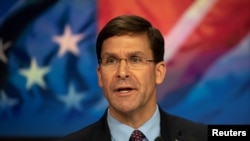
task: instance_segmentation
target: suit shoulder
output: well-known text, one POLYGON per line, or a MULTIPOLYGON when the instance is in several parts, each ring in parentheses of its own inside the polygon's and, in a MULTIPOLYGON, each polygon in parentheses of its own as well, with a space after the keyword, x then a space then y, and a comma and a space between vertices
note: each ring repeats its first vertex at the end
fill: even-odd
POLYGON ((99 120, 98 121, 91 124, 81 129, 71 133, 67 135, 59 140, 57 141, 80 141, 78 140, 91 141, 100 140, 106 138, 108 138, 110 134, 109 131, 109 130, 106 124, 105 118, 103 118, 99 120), (96 136, 97 135, 99 136, 96 136))
POLYGON ((76 141, 80 139, 89 139, 89 138, 94 132, 96 128, 98 128, 99 123, 97 122, 94 123, 89 125, 79 130, 73 132, 65 136, 58 140, 59 141, 76 141))
POLYGON ((173 123, 177 124, 175 125, 183 128, 188 128, 186 129, 193 127, 191 128, 195 130, 196 129, 198 130, 202 128, 205 129, 207 128, 207 125, 203 123, 199 122, 191 121, 193 120, 186 119, 182 117, 174 115, 170 115, 170 118, 173 118, 170 120, 174 120, 175 122, 173 123))
POLYGON ((172 129, 173 131, 173 128, 178 135, 179 136, 181 136, 186 139, 193 138, 195 138, 195 140, 199 140, 203 141, 207 140, 207 125, 203 123, 199 122, 191 121, 193 120, 186 119, 182 117, 166 113, 164 114, 165 120, 165 125, 168 129, 168 131, 172 129))

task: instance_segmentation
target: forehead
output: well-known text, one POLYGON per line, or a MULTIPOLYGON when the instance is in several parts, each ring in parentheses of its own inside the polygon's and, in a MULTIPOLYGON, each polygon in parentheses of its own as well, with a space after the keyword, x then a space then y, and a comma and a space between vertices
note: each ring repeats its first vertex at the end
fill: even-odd
POLYGON ((150 43, 148 38, 146 34, 141 34, 139 35, 128 35, 114 36, 107 39, 103 42, 101 56, 112 55, 112 54, 114 55, 125 56, 131 54, 142 55, 150 57, 152 54, 151 48, 150 47, 150 43))

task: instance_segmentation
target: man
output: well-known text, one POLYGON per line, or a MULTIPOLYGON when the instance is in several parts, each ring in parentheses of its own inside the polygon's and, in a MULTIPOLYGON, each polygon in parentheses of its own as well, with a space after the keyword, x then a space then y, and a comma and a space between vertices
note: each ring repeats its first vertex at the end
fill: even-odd
POLYGON ((74 141, 82 140, 85 141, 153 141, 185 141, 203 141, 207 140, 207 127, 201 123, 197 123, 166 113, 157 105, 156 86, 162 83, 164 79, 166 71, 166 66, 163 59, 164 53, 164 40, 160 32, 155 28, 145 19, 141 17, 133 15, 124 15, 116 17, 107 23, 105 27, 100 32, 97 39, 96 48, 96 52, 99 63, 97 71, 99 85, 103 90, 105 96, 109 104, 109 106, 102 118, 95 123, 63 138, 63 140, 74 141))

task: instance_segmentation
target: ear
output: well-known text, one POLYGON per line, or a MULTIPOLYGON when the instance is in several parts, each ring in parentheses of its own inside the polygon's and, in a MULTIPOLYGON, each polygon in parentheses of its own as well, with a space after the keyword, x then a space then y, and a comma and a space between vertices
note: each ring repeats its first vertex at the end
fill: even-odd
POLYGON ((102 79, 101 70, 100 66, 98 65, 97 69, 98 83, 101 88, 103 87, 102 79))
POLYGON ((163 81, 165 77, 166 73, 166 65, 164 61, 157 63, 156 66, 155 70, 156 78, 156 84, 161 84, 163 81))

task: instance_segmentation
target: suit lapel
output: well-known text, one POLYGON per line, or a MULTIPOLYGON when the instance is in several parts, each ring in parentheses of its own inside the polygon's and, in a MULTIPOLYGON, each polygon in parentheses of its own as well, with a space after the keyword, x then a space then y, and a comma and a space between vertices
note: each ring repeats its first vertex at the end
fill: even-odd
POLYGON ((165 112, 159 107, 160 115, 160 120, 161 136, 164 140, 165 141, 172 141, 176 139, 179 139, 180 137, 181 131, 177 128, 175 127, 177 126, 173 126, 173 125, 175 121, 170 115, 165 112))

